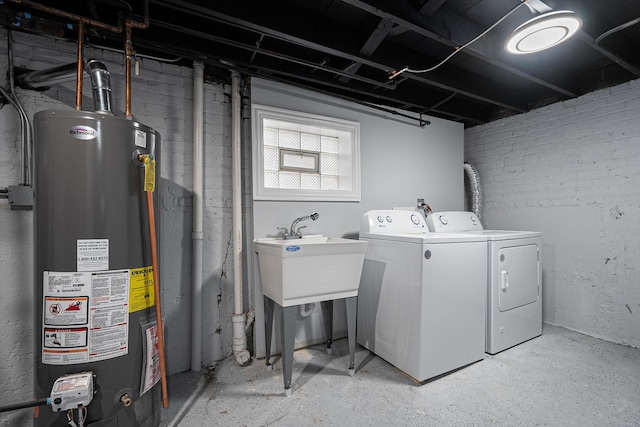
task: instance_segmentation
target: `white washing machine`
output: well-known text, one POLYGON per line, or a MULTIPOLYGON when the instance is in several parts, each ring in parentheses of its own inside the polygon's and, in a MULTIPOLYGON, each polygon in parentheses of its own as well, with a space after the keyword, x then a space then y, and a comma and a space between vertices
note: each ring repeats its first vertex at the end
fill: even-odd
POLYGON ((427 218, 428 227, 432 232, 439 233, 464 232, 474 235, 481 235, 487 238, 487 256, 488 260, 487 291, 486 347, 486 353, 494 354, 541 335, 542 331, 542 295, 540 253, 541 245, 541 233, 532 231, 484 230, 481 223, 473 212, 439 212, 430 214, 427 218))
POLYGON ((368 241, 358 295, 357 326, 357 339, 358 343, 420 382, 484 359, 484 327, 486 312, 486 282, 487 266, 485 237, 468 233, 442 234, 430 233, 423 217, 417 212, 401 210, 377 210, 365 213, 361 220, 360 239, 368 241))

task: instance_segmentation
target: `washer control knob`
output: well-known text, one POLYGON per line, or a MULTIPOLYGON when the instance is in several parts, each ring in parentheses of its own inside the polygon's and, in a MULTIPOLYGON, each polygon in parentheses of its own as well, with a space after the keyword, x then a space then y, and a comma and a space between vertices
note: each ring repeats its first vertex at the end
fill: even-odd
POLYGON ((439 215, 439 221, 442 223, 440 224, 447 225, 448 223, 448 221, 445 217, 441 215, 440 217, 439 215))
POLYGON ((384 221, 384 217, 381 215, 377 216, 377 218, 378 222, 382 223, 384 221))
POLYGON ((416 216, 418 215, 412 214, 411 216, 411 220, 414 225, 419 225, 420 223, 420 219, 416 216))
POLYGON ((392 218, 391 216, 387 216, 386 219, 387 222, 390 223, 392 222, 392 218))
POLYGON ((474 223, 476 222, 476 217, 472 215, 470 217, 471 222, 474 223))

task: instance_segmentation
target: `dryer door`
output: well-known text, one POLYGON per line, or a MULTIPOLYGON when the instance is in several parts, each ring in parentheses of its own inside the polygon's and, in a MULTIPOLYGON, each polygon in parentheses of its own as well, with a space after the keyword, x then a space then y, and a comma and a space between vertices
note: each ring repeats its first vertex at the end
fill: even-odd
POLYGON ((519 246, 503 247, 498 252, 498 278, 499 310, 503 312, 528 304, 536 302, 539 296, 539 270, 538 249, 536 244, 519 246))

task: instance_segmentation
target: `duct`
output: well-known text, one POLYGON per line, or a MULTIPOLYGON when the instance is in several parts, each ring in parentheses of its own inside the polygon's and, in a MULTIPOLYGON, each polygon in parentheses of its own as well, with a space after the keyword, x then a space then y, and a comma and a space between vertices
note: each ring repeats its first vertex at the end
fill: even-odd
POLYGON ((110 74, 102 62, 94 60, 89 60, 85 65, 86 70, 91 77, 93 93, 94 111, 99 112, 112 113, 111 107, 112 103, 110 74))
POLYGON ((233 238, 234 272, 233 276, 234 286, 234 313, 232 317, 233 353, 237 363, 242 366, 250 362, 250 354, 247 349, 246 330, 245 332, 246 316, 243 310, 242 277, 242 201, 241 174, 241 146, 240 123, 241 119, 240 75, 237 71, 232 71, 232 154, 233 214, 233 238))
POLYGON ((476 169, 468 162, 464 162, 464 169, 469 179, 470 185, 472 206, 471 209, 476 215, 480 220, 481 216, 481 188, 479 180, 479 175, 476 169))
POLYGON ((76 72, 77 62, 58 66, 42 70, 29 71, 16 76, 16 83, 19 87, 27 89, 40 89, 71 81, 76 77, 76 72))
POLYGON ((202 297, 203 241, 203 195, 204 191, 203 178, 203 160, 204 156, 203 137, 203 105, 204 65, 200 62, 193 62, 194 76, 193 86, 194 96, 194 101, 193 133, 194 137, 193 148, 193 214, 192 239, 193 254, 192 267, 192 335, 191 372, 199 372, 201 368, 202 336, 202 297))

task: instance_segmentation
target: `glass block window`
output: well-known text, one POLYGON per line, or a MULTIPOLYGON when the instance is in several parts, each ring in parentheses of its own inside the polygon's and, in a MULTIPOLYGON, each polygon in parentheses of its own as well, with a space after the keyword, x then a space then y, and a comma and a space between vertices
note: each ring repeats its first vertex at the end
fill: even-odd
POLYGON ((253 154, 254 200, 334 200, 359 201, 360 196, 359 131, 359 123, 258 105, 252 107, 253 133, 253 154))

